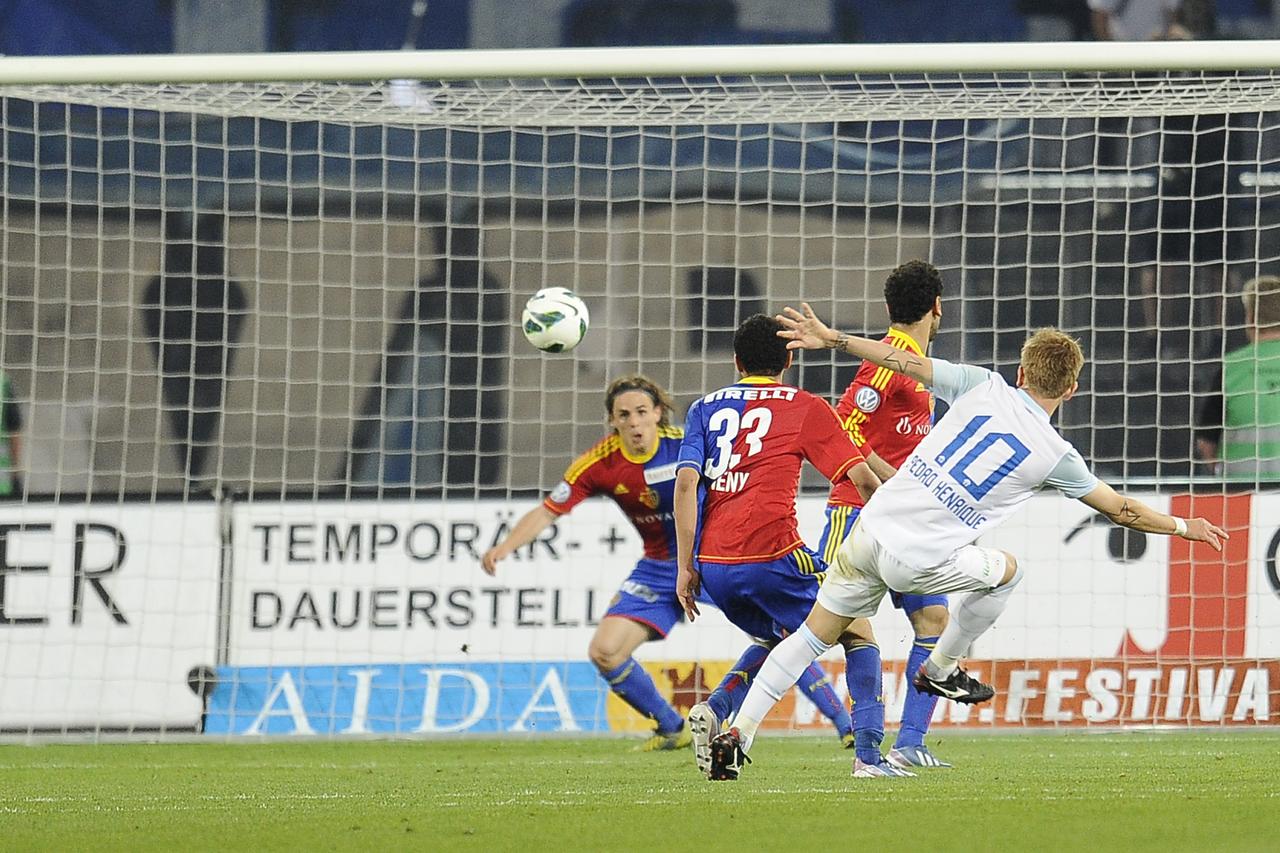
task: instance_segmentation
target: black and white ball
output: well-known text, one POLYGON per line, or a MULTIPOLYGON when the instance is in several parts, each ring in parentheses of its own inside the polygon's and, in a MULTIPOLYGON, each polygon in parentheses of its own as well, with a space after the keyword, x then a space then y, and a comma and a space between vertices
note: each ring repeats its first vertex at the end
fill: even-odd
POLYGON ((570 290, 562 287, 552 287, 539 290, 528 300, 522 314, 522 329, 527 340, 535 347, 546 352, 558 353, 573 349, 584 337, 589 326, 589 312, 583 300, 570 290))

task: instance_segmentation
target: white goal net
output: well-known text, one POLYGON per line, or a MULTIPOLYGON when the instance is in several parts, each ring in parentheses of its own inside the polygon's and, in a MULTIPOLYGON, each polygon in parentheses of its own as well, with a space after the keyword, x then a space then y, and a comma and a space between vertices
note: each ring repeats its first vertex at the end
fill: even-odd
MULTIPOLYGON (((603 388, 612 378, 639 370, 671 391, 680 417, 693 398, 733 381, 732 333, 741 318, 804 300, 848 331, 884 334, 883 278, 903 260, 926 258, 943 272, 945 315, 934 353, 1012 373, 1028 330, 1054 324, 1081 338, 1088 360, 1079 390, 1057 422, 1100 475, 1162 509, 1220 519, 1233 533, 1225 555, 1107 526, 1081 505, 1044 494, 991 538, 1024 559, 1028 577, 969 665, 995 682, 998 699, 981 711, 940 704, 935 726, 1257 725, 1280 716, 1280 501, 1262 449, 1250 475, 1222 477, 1223 363, 1250 343, 1242 295, 1248 282, 1280 273, 1280 44, 1208 53, 1205 45, 1133 46, 1140 63, 1058 44, 1057 68, 1018 45, 967 50, 897 49, 889 66, 851 48, 772 50, 550 52, 542 65, 448 73, 448 58, 403 54, 366 76, 359 57, 268 58, 270 72, 210 62, 205 83, 190 58, 137 63, 0 61, 2 266, 0 431, 0 731, 153 731, 240 735, 639 730, 651 725, 609 692, 585 653, 595 628, 641 553, 638 536, 606 497, 587 502, 486 576, 477 559, 554 485, 571 462, 605 435, 603 388), (545 355, 525 343, 518 325, 524 299, 543 286, 569 286, 588 303, 593 325, 572 354, 545 355), (267 73, 339 82, 257 82, 267 73)), ((715 613, 636 652, 663 695, 685 710, 725 674, 746 639, 715 613)), ((910 627, 888 604, 877 617, 890 725, 901 711, 910 627)), ((857 369, 852 360, 805 354, 789 378, 835 402, 857 369)), ((822 530, 825 485, 809 470, 798 513, 811 546, 822 530)), ((770 725, 822 732, 827 723, 800 697, 780 704, 770 725)))

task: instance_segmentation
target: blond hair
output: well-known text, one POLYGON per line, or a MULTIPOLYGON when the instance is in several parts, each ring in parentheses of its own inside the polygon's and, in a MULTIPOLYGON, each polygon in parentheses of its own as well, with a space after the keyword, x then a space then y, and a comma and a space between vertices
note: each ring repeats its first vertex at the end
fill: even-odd
POLYGON ((1021 353, 1021 361, 1026 387, 1048 399, 1058 398, 1068 394, 1076 382, 1084 364, 1084 357, 1079 341, 1067 334, 1054 328, 1047 327, 1036 330, 1024 343, 1021 353))
POLYGON ((1244 287, 1241 298, 1250 319, 1249 325, 1262 330, 1280 326, 1280 276, 1261 276, 1249 280, 1244 287))
POLYGON ((612 407, 616 398, 622 394, 631 391, 640 391, 646 393, 651 399, 654 405, 661 407, 659 427, 670 427, 673 404, 667 391, 659 385, 642 374, 634 374, 617 378, 606 388, 605 407, 609 420, 613 417, 612 407))

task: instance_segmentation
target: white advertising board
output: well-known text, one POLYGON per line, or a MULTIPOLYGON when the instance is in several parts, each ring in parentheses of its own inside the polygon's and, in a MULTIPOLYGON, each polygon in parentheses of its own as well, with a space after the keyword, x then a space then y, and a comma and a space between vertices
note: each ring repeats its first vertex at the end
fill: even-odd
POLYGON ((1249 566, 1250 590, 1246 623, 1246 648, 1249 654, 1269 658, 1280 658, 1280 493, 1271 492, 1252 496, 1251 507, 1249 566))
MULTIPOLYGON (((587 502, 490 577, 481 572, 478 558, 530 507, 529 502, 387 502, 249 503, 233 508, 234 574, 229 655, 210 714, 211 733, 520 730, 534 713, 550 730, 625 729, 646 724, 614 702, 585 659, 590 635, 640 553, 640 541, 608 501, 587 502)), ((1225 553, 1169 537, 1134 533, 1114 527, 1078 503, 1050 494, 1036 496, 983 543, 1012 551, 1027 572, 998 626, 974 648, 969 666, 997 684, 998 701, 977 710, 947 704, 938 710, 939 725, 1252 725, 1276 718, 1270 686, 1280 680, 1273 648, 1280 623, 1280 580, 1269 581, 1280 536, 1280 496, 1164 496, 1150 493, 1135 495, 1164 512, 1210 515, 1233 531, 1225 553)), ((746 640, 712 610, 695 626, 678 626, 667 641, 644 646, 639 654, 661 688, 686 706, 696 689, 710 689, 746 640)), ((886 662, 885 692, 890 723, 900 714, 910 636, 907 620, 886 602, 873 621, 886 662)), ((823 727, 810 705, 781 705, 770 725, 823 727)), ((824 515, 822 499, 804 499, 798 508, 802 535, 816 544, 824 515)))
MULTIPOLYGON (((227 667, 353 667, 401 664, 481 672, 488 663, 518 663, 543 680, 552 667, 563 684, 574 684, 592 632, 641 552, 638 537, 610 502, 588 501, 488 577, 478 559, 532 504, 525 501, 389 501, 241 503, 222 510, 232 512, 227 667)), ((1266 718, 1259 696, 1280 646, 1280 493, 1226 498, 1138 495, 1157 508, 1186 514, 1191 500, 1218 511, 1233 533, 1226 555, 1166 537, 1126 533, 1096 518, 1080 504, 1051 495, 1037 496, 984 542, 1016 553, 1027 573, 1004 616, 974 650, 973 661, 997 661, 997 677, 1027 681, 1025 695, 1091 697, 1096 704, 1071 710, 1072 718, 1101 717, 1112 682, 1137 685, 1116 719, 1143 719, 1143 679, 1168 678, 1170 696, 1195 693, 1204 721, 1215 720, 1218 692, 1240 699, 1227 716, 1247 721, 1266 718)), ((195 727, 200 719, 201 701, 186 684, 191 670, 216 663, 221 509, 211 504, 129 503, 12 506, 0 514, 0 673, 0 729, 195 727)), ((712 609, 695 626, 677 626, 667 641, 645 645, 639 656, 651 662, 731 661, 747 639, 712 609)), ((906 619, 886 602, 873 622, 889 669, 897 671, 911 644, 906 619)), ((822 523, 822 499, 804 499, 798 508, 803 536, 816 544, 822 523)), ((1180 719, 1185 710, 1164 702, 1159 719, 1180 719)), ((1044 708, 1042 720, 1060 722, 1057 704, 1044 708)), ((526 706, 545 700, 532 685, 526 706)))
MULTIPOLYGON (((264 665, 272 662, 342 664, 396 660, 476 661, 508 659, 580 660, 598 620, 641 553, 638 536, 610 502, 595 499, 584 504, 523 551, 501 564, 493 579, 482 572, 478 559, 531 505, 527 502, 397 501, 239 504, 233 509, 234 575, 230 661, 235 665, 264 665)), ((1116 656, 1126 642, 1148 650, 1160 648, 1169 635, 1171 614, 1170 571, 1171 538, 1120 530, 1075 501, 1044 493, 1031 499, 1015 516, 982 541, 1018 555, 1026 576, 996 628, 973 650, 976 657, 1079 658, 1116 656)), ((1265 550, 1268 531, 1280 525, 1280 495, 1255 498, 1251 530, 1237 532, 1254 561, 1249 571, 1249 608, 1267 625, 1280 626, 1280 601, 1266 581, 1265 550)), ((695 626, 679 626, 665 643, 644 646, 640 656, 665 660, 734 657, 744 638, 713 610, 695 626)), ((911 637, 906 619, 886 602, 873 622, 886 660, 906 659, 911 637)), ((823 501, 806 497, 798 507, 802 536, 815 545, 821 532, 823 501)), ((1249 625, 1249 647, 1233 653, 1261 653, 1279 643, 1275 633, 1249 625)), ((1142 494, 1137 497, 1166 512, 1171 507, 1168 496, 1142 494)), ((1212 564, 1214 556, 1205 546, 1195 546, 1194 559, 1212 564)))
MULTIPOLYGON (((500 564, 495 578, 483 573, 478 559, 530 506, 530 502, 407 501, 288 503, 246 503, 233 508, 234 577, 229 658, 232 665, 303 664, 347 664, 409 660, 452 662, 503 660, 560 661, 584 659, 589 640, 615 593, 642 554, 638 535, 612 504, 597 499, 583 504, 525 549, 500 564)), ((734 656, 746 638, 712 610, 694 626, 676 627, 667 643, 647 645, 646 654, 693 657, 714 649, 719 656, 734 656)))
POLYGON ((162 727, 195 728, 201 716, 201 701, 186 684, 191 669, 215 664, 219 537, 217 507, 211 504, 125 502, 106 505, 32 504, 8 507, 0 515, 0 684, 0 728, 162 727))

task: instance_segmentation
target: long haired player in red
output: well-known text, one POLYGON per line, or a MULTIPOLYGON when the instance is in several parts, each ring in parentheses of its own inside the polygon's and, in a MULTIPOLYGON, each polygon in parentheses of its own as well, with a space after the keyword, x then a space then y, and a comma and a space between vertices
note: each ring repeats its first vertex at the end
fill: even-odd
MULTIPOLYGON (((642 715, 655 721, 657 729, 642 747, 646 751, 688 747, 691 738, 680 713, 661 695, 648 672, 632 656, 644 642, 664 638, 682 618, 682 609, 675 595, 676 574, 673 499, 675 465, 684 431, 670 423, 673 406, 666 390, 642 375, 621 376, 609 385, 603 397, 611 433, 572 463, 562 479, 541 504, 524 515, 505 538, 482 556, 482 568, 493 576, 498 562, 536 539, 540 533, 588 497, 601 494, 613 500, 638 531, 644 546, 644 555, 621 586, 590 642, 588 655, 615 694, 642 715)), ((834 721, 844 741, 852 743, 852 725, 848 711, 839 700, 821 668, 815 663, 802 675, 799 684, 834 721)), ((745 698, 745 687, 736 698, 745 698)))
MULTIPOLYGON (((698 615, 697 596, 703 588, 728 619, 751 636, 775 643, 800 627, 817 599, 819 576, 826 569, 820 558, 806 547, 798 532, 795 505, 802 462, 806 459, 833 483, 848 479, 868 498, 880 483, 841 425, 830 403, 806 391, 780 382, 792 356, 778 333, 782 326, 775 318, 760 314, 746 319, 734 334, 734 353, 740 381, 698 399, 689 409, 677 468, 675 503, 679 575, 676 592, 690 620, 698 615), (700 512, 698 500, 699 489, 706 489, 700 512), (699 567, 694 566, 695 538, 699 567)), ((738 767, 732 756, 715 761, 711 743, 742 699, 732 694, 743 692, 768 653, 759 644, 751 646, 708 700, 689 711, 697 765, 708 778, 736 778, 738 767)))

